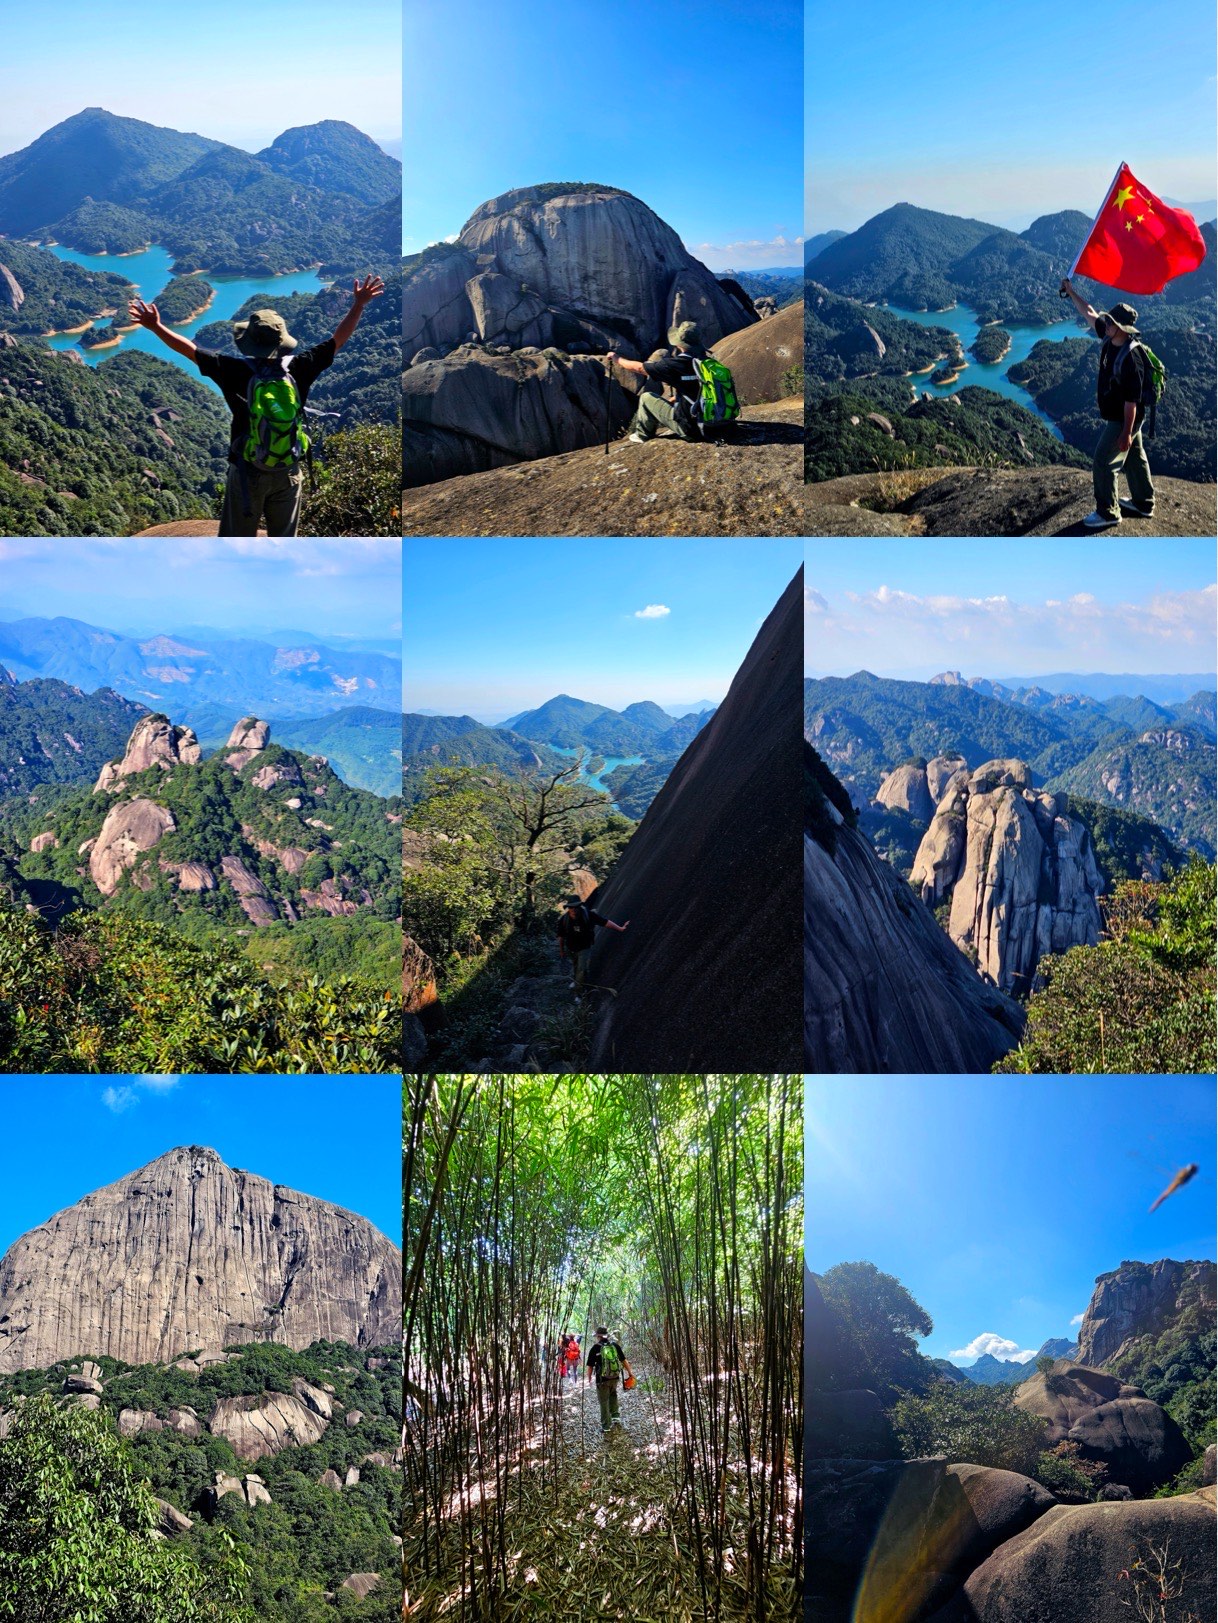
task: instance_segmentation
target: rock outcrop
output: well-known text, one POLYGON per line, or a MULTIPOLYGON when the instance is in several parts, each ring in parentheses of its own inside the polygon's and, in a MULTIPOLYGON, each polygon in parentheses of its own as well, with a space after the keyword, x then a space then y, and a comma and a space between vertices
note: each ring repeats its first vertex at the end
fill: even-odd
POLYGON ((239 1495, 250 1508, 262 1503, 273 1503, 272 1498, 261 1476, 250 1473, 239 1479, 219 1471, 214 1474, 213 1485, 205 1491, 204 1501, 208 1514, 214 1514, 215 1508, 221 1499, 231 1494, 239 1495))
POLYGON ((0 263, 0 301, 14 312, 18 312, 25 300, 25 292, 7 265, 0 263))
POLYGON ((1139 1497, 1170 1481, 1192 1456, 1192 1450, 1173 1418, 1138 1388, 1096 1369, 1060 1361, 1048 1372, 1035 1374, 1017 1388, 1013 1399, 1015 1406, 1044 1420, 1047 1449, 1061 1442, 1076 1443, 1083 1458, 1105 1464, 1111 1480, 1127 1486, 1139 1497))
POLYGON ((89 873, 103 897, 112 895, 117 889, 123 874, 133 867, 139 855, 152 849, 166 833, 173 831, 176 825, 171 812, 154 801, 142 797, 114 805, 107 814, 89 852, 89 873))
POLYGON ((328 1427, 328 1419, 297 1395, 268 1392, 261 1395, 220 1398, 209 1416, 208 1427, 212 1434, 226 1438, 239 1458, 251 1463, 290 1446, 308 1446, 320 1440, 328 1427))
POLYGON ((768 319, 752 324, 717 341, 711 351, 731 370, 738 400, 743 405, 756 405, 777 400, 786 395, 802 394, 803 344, 803 304, 802 299, 784 308, 768 319))
POLYGON ((1078 1363, 1101 1367, 1111 1363, 1141 1337, 1156 1337, 1175 1323, 1188 1308, 1200 1308, 1207 1311, 1211 1325, 1215 1310, 1215 1263, 1211 1261, 1178 1261, 1164 1259, 1151 1263, 1123 1261, 1119 1268, 1098 1277, 1078 1334, 1078 1363))
POLYGON ((983 981, 943 933, 906 881, 881 859, 853 825, 847 794, 810 746, 805 746, 808 790, 816 810, 808 814, 804 843, 804 1056, 807 1069, 823 1074, 852 1073, 987 1072, 1018 1040, 1025 1020, 1018 1005, 983 981))
POLYGON ((765 621, 719 709, 686 749, 648 810, 595 906, 610 918, 632 921, 627 935, 603 933, 591 954, 589 979, 614 991, 604 994, 591 1046, 592 1068, 792 1070, 799 1061, 798 895, 800 683, 802 655, 802 570, 765 621))
POLYGON ((1025 993, 1033 987, 1037 964, 1044 955, 1098 942, 1101 923, 1097 898, 1103 886, 1087 829, 1066 812, 1066 796, 1035 791, 1029 766, 1018 760, 989 761, 966 778, 962 772, 951 779, 919 848, 909 882, 931 909, 950 897, 949 935, 961 950, 975 959, 979 973, 991 984, 1008 993, 1025 993))
POLYGON ((172 1361, 192 1349, 269 1339, 298 1349, 321 1337, 363 1347, 395 1341, 400 1337, 401 1261, 399 1250, 362 1217, 245 1171, 230 1169, 211 1148, 174 1148, 147 1165, 61 1211, 16 1241, 0 1261, 0 1373, 48 1365, 86 1350, 136 1363, 172 1361))
POLYGON ((268 723, 252 716, 247 716, 238 721, 233 728, 226 745, 225 763, 238 772, 252 758, 266 748, 270 738, 270 727, 268 723))
POLYGON ((585 185, 517 188, 480 206, 453 243, 430 250, 408 268, 404 296, 404 416, 405 482, 408 487, 597 443, 604 437, 606 409, 616 429, 629 418, 633 394, 616 379, 608 384, 599 357, 611 349, 641 359, 667 343, 667 331, 676 321, 695 319, 707 345, 759 319, 746 294, 720 281, 686 251, 676 234, 637 198, 615 188, 585 185))
POLYGON ((114 790, 124 778, 156 766, 169 772, 179 764, 197 764, 201 759, 201 750, 196 736, 192 728, 174 725, 163 714, 153 713, 141 718, 133 730, 125 752, 120 760, 105 763, 93 789, 95 793, 114 790))
POLYGON ((875 796, 876 804, 907 812, 919 821, 928 823, 934 814, 935 806, 928 785, 926 768, 906 763, 885 776, 875 796))

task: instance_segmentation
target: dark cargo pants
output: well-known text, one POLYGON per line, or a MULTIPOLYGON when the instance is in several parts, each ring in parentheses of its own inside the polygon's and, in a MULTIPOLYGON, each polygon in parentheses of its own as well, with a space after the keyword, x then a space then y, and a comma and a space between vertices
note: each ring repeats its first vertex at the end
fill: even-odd
POLYGON ((268 537, 297 536, 302 506, 303 472, 299 467, 281 467, 262 472, 249 465, 229 463, 219 530, 219 536, 256 536, 260 521, 264 521, 268 537))

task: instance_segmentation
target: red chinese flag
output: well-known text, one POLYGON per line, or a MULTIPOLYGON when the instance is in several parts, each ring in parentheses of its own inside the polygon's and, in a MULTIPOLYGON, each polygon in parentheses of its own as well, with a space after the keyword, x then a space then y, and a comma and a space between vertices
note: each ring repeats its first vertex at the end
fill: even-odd
POLYGON ((1126 164, 1122 164, 1071 271, 1121 291, 1141 295, 1158 293, 1170 281, 1199 267, 1206 255, 1205 243, 1194 219, 1188 212, 1165 204, 1138 181, 1126 164))

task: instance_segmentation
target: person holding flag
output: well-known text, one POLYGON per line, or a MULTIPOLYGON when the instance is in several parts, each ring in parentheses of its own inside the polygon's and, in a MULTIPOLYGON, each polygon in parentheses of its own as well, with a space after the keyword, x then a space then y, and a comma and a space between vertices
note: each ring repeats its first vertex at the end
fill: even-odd
POLYGON ((1121 164, 1087 237, 1059 291, 1069 299, 1102 342, 1096 400, 1104 424, 1092 459, 1096 509, 1083 522, 1088 531, 1104 530, 1119 523, 1123 515, 1145 519, 1153 516, 1155 493, 1142 438, 1143 420, 1162 388, 1162 369, 1138 334, 1136 310, 1122 301, 1099 313, 1073 288, 1072 277, 1079 273, 1107 286, 1137 294, 1157 294, 1173 279, 1197 269, 1206 255, 1205 242, 1191 214, 1163 203, 1138 181, 1126 164, 1121 164), (1117 479, 1123 469, 1129 486, 1130 498, 1117 498, 1117 479))

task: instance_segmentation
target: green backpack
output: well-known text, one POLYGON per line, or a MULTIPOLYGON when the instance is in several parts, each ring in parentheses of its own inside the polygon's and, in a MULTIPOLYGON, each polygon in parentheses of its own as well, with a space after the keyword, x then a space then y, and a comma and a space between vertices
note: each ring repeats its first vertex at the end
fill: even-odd
POLYGON ((612 1341, 607 1341, 600 1344, 601 1349, 600 1368, 599 1374, 602 1381, 617 1378, 621 1375, 621 1361, 616 1347, 612 1341))
POLYGON ((700 399, 691 402, 691 413, 695 424, 704 434, 707 429, 732 423, 740 417, 740 409, 731 372, 716 356, 708 355, 701 357, 689 356, 700 388, 700 399))
POLYGON ((1145 408, 1146 434, 1148 438, 1154 438, 1157 415, 1157 407, 1163 395, 1166 384, 1167 372, 1165 365, 1143 340, 1139 338, 1123 345, 1116 358, 1114 373, 1138 351, 1145 360, 1141 370, 1141 387, 1139 403, 1145 408))
POLYGON ((309 456, 310 440, 304 429, 304 403, 286 362, 276 361, 267 363, 250 362, 251 372, 247 393, 250 427, 243 446, 243 459, 260 471, 298 464, 309 456))

